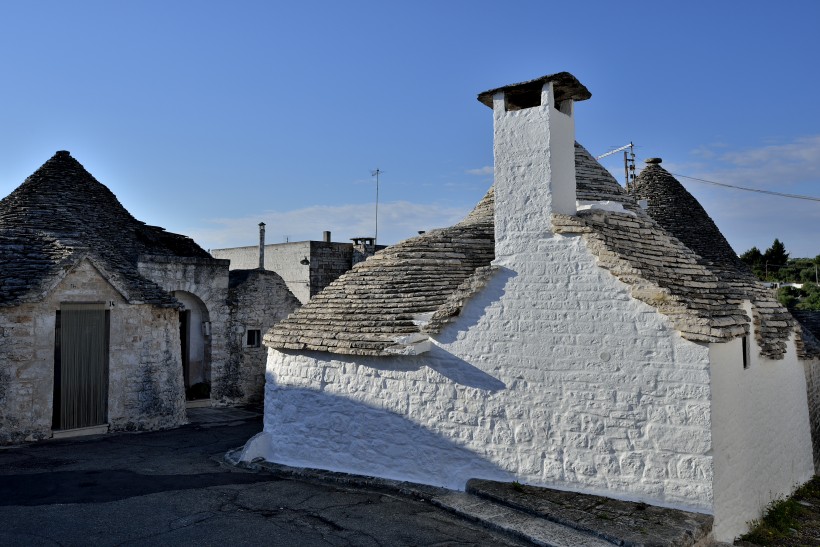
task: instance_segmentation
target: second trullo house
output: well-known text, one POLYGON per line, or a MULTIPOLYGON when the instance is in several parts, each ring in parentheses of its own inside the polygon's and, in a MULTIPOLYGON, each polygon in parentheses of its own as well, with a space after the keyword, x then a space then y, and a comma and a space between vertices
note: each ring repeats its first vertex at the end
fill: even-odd
POLYGON ((656 160, 636 180, 637 196, 625 194, 608 172, 574 141, 574 103, 591 97, 587 89, 567 72, 481 93, 478 100, 492 108, 494 123, 495 184, 469 217, 451 228, 431 231, 388 248, 352 269, 267 334, 268 356, 264 432, 248 442, 243 457, 462 488, 470 477, 514 480, 714 514, 716 539, 732 539, 773 499, 811 477, 814 471, 805 367, 817 366, 791 317, 742 266, 707 215, 656 160), (645 211, 635 198, 649 201, 645 211))

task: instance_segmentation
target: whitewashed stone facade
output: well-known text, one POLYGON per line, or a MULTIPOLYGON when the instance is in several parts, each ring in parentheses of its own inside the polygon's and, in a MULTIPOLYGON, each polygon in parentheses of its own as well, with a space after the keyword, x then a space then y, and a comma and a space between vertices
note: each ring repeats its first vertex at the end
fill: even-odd
MULTIPOLYGON (((715 537, 729 540, 746 531, 748 522, 758 518, 772 500, 787 497, 796 486, 810 480, 814 473, 814 467, 807 384, 804 367, 810 364, 798 362, 794 340, 790 340, 785 358, 777 362, 762 356, 753 342, 744 370, 742 338, 710 346, 711 376, 711 405, 713 418, 714 490, 715 537)), ((754 340, 754 326, 748 340, 754 340)))
POLYGON ((400 358, 362 357, 354 359, 316 353, 297 355, 272 349, 269 355, 265 431, 269 459, 290 464, 378 475, 462 489, 470 477, 506 479, 702 510, 710 508, 711 479, 708 347, 683 340, 654 309, 631 298, 627 287, 599 268, 579 237, 555 236, 538 242, 537 252, 506 263, 483 290, 466 304, 460 316, 434 338, 434 349, 420 356, 400 358), (430 438, 440 446, 430 453, 430 438), (680 434, 684 433, 688 443, 681 447, 680 434))

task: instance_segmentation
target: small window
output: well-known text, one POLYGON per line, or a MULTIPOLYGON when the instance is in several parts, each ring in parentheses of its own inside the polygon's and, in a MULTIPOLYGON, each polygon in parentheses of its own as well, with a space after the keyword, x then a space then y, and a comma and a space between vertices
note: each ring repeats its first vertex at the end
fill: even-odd
POLYGON ((748 337, 744 335, 741 340, 742 348, 742 355, 743 369, 749 369, 749 358, 748 337))
POLYGON ((261 347, 261 329, 247 329, 246 347, 261 347))

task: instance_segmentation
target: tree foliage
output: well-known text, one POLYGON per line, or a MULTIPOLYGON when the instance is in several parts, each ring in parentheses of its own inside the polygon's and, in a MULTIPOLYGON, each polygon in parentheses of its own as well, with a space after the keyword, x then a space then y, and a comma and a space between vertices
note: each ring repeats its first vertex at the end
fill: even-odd
POLYGON ((747 264, 757 277, 763 281, 776 282, 791 282, 800 283, 812 281, 817 281, 815 274, 815 265, 820 264, 820 255, 814 258, 802 258, 790 259, 784 244, 779 239, 775 238, 772 244, 765 252, 761 252, 756 246, 740 255, 740 259, 747 264))
POLYGON ((764 262, 774 266, 783 266, 788 263, 789 255, 786 251, 785 246, 779 239, 775 238, 771 247, 768 248, 763 255, 764 262))
POLYGON ((782 287, 778 289, 777 297, 781 304, 790 309, 809 310, 820 310, 820 286, 818 280, 820 269, 820 254, 813 258, 798 258, 790 259, 784 244, 777 237, 765 252, 761 252, 756 246, 740 255, 740 259, 749 266, 757 277, 763 281, 778 283, 794 283, 803 284, 802 288, 790 287, 782 287))

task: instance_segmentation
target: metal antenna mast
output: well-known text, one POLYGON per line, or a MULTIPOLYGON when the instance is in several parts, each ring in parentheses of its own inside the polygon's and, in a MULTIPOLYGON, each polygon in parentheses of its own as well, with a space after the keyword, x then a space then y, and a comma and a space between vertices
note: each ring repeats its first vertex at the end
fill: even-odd
POLYGON ((371 171, 371 175, 376 177, 376 205, 375 226, 374 249, 377 244, 378 234, 378 211, 379 189, 379 178, 382 171, 378 168, 373 171, 371 171))
POLYGON ((603 154, 596 157, 596 159, 600 159, 616 153, 622 151, 624 152, 625 186, 627 190, 631 190, 631 186, 635 179, 635 160, 634 145, 631 141, 629 144, 620 147, 603 154))

